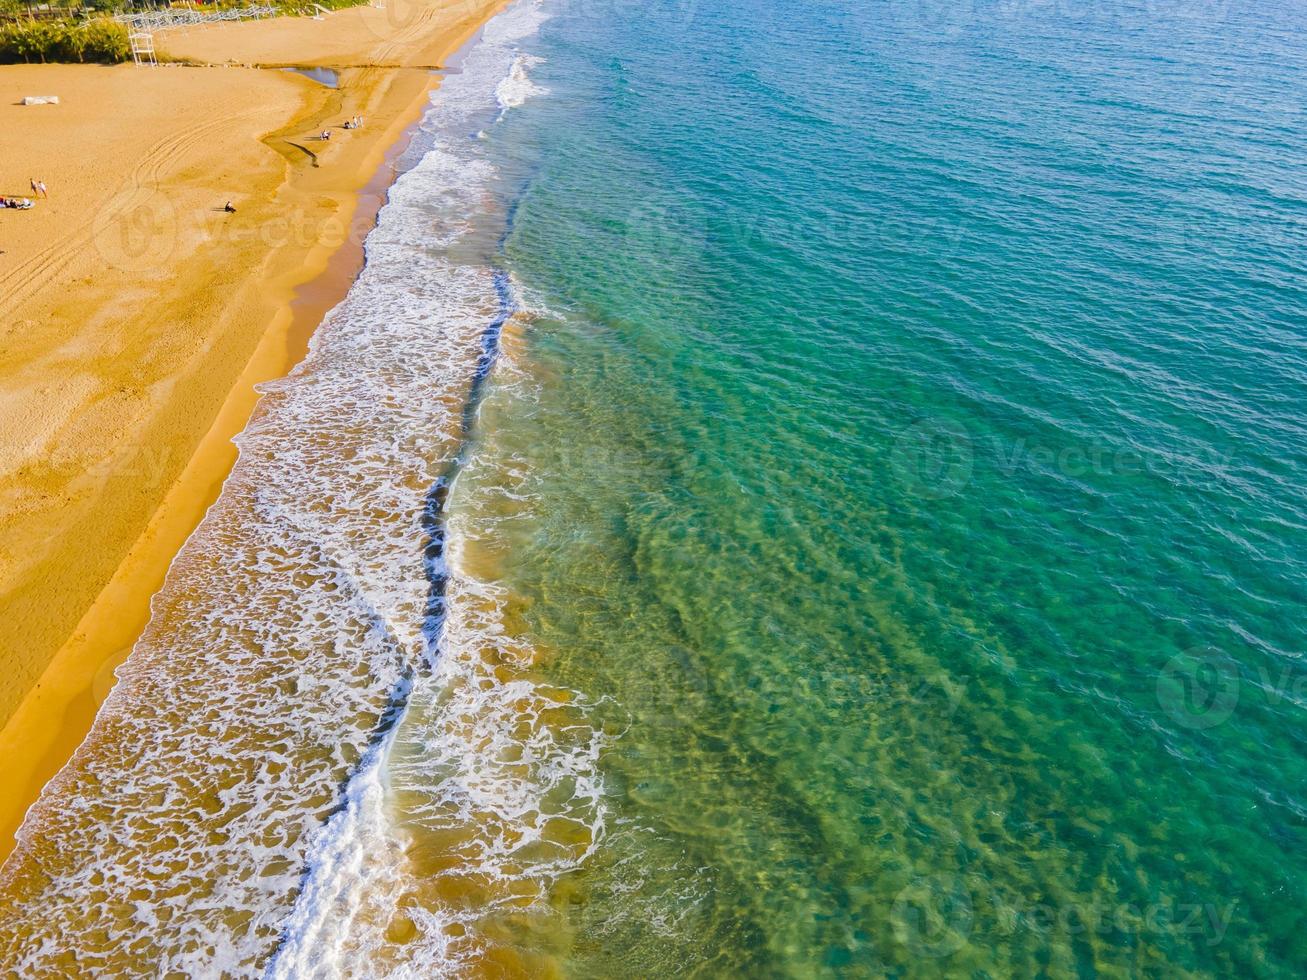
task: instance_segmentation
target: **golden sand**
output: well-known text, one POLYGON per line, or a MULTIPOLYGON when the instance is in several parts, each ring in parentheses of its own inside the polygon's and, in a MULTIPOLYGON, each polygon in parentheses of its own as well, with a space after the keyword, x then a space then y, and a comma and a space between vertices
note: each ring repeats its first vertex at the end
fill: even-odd
POLYGON ((7 853, 23 813, 84 737, 121 661, 149 618, 149 599, 162 583, 168 564, 215 497, 236 456, 232 440, 256 404, 253 384, 282 374, 301 356, 310 330, 345 290, 360 261, 361 235, 370 225, 386 175, 386 154, 418 116, 435 77, 426 68, 447 59, 506 0, 392 0, 385 9, 357 7, 316 20, 301 17, 161 32, 156 44, 172 56, 225 67, 21 66, 0 68, 0 194, 30 196, 29 177, 44 179, 51 194, 31 211, 0 211, 0 723, 0 855, 7 853), (290 72, 225 65, 338 66, 341 86, 334 90, 290 72), (18 107, 23 95, 60 95, 60 106, 18 107), (365 129, 343 132, 342 121, 364 115, 365 129), (331 125, 331 141, 311 139, 331 125))

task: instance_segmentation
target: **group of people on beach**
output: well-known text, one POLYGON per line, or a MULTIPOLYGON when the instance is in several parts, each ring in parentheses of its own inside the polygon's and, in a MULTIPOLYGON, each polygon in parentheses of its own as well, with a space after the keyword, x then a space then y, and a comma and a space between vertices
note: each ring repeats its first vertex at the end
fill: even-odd
POLYGON ((25 210, 34 207, 36 198, 49 198, 45 182, 34 178, 28 178, 33 196, 29 198, 10 197, 0 196, 0 208, 25 210))
MULTIPOLYGON (((360 115, 356 115, 345 121, 342 128, 346 130, 353 130, 363 128, 363 117, 360 115)), ((319 138, 324 141, 329 141, 331 137, 331 129, 326 129, 321 134, 319 138)))

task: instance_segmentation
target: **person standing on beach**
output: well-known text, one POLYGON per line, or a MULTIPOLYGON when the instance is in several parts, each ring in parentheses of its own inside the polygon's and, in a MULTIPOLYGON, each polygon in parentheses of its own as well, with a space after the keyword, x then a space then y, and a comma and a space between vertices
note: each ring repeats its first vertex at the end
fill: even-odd
POLYGON ((48 199, 48 193, 44 179, 36 181, 36 188, 42 198, 48 199))

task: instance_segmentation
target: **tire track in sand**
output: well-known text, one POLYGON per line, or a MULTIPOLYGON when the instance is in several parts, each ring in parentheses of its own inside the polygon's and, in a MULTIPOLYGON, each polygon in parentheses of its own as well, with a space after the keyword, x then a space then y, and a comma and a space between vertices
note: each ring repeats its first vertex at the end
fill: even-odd
POLYGON ((159 189, 160 176, 167 165, 177 160, 191 147, 221 127, 254 116, 255 110, 247 110, 209 121, 162 138, 147 150, 126 182, 110 195, 91 220, 76 233, 60 238, 0 276, 0 317, 11 315, 20 305, 45 286, 78 257, 82 250, 93 242, 98 232, 119 222, 132 210, 131 204, 143 195, 158 194, 165 196, 159 189))

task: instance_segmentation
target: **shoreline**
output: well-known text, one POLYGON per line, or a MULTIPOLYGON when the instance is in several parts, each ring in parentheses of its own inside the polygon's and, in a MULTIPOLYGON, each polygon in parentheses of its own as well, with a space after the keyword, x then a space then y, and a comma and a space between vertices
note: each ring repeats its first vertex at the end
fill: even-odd
MULTIPOLYGON (((232 439, 243 430, 260 402, 255 385, 287 375, 303 357, 322 317, 346 295, 364 264, 363 245, 398 173, 395 162, 411 142, 441 75, 429 69, 395 65, 348 70, 339 89, 322 88, 284 127, 261 138, 265 144, 341 113, 341 100, 348 94, 388 103, 390 121, 363 150, 353 179, 333 187, 336 220, 349 229, 339 242, 325 242, 320 235, 264 284, 261 296, 274 295, 272 316, 263 323, 255 347, 186 461, 106 582, 0 730, 0 752, 11 762, 0 782, 0 862, 15 848, 15 835, 31 805, 84 740, 115 681, 114 671, 126 658, 151 618, 151 604, 175 557, 219 495, 239 453, 232 439)), ((421 51, 443 64, 477 37, 488 20, 506 6, 506 0, 494 0, 439 33, 421 51)), ((288 167, 280 191, 293 190, 298 177, 301 193, 321 193, 310 176, 320 173, 316 162, 304 173, 288 167)), ((205 71, 201 68, 175 68, 166 71, 205 71)), ((304 57, 299 63, 310 67, 315 59, 304 57)), ((274 258, 269 253, 260 268, 274 258)))

